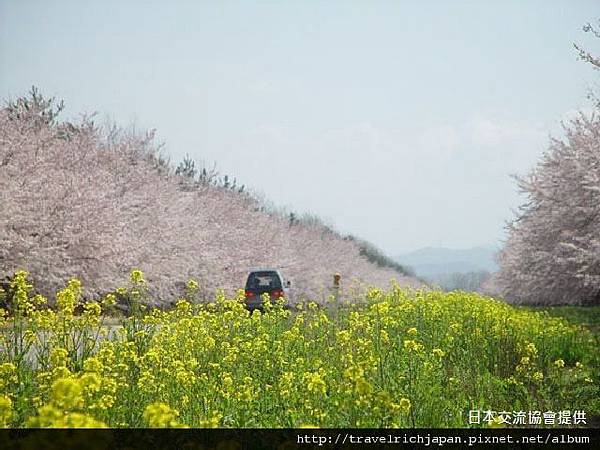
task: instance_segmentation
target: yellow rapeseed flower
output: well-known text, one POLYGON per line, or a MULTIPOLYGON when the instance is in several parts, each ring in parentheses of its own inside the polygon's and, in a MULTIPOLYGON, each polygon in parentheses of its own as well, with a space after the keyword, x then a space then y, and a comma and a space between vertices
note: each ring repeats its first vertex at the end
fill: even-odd
POLYGON ((414 340, 404 340, 404 348, 410 352, 418 352, 422 350, 424 345, 414 340))
POLYGON ((16 383, 18 380, 16 369, 16 366, 12 363, 4 363, 0 365, 0 392, 7 388, 11 384, 16 383))
POLYGON ((8 427, 11 423, 13 418, 12 403, 11 399, 7 396, 0 396, 0 428, 8 427))
POLYGON ((560 359, 556 359, 558 360, 554 361, 554 365, 559 368, 562 368, 566 365, 565 364, 564 360, 560 359))
POLYGON ((433 354, 438 357, 441 358, 445 355, 444 351, 439 348, 434 348, 432 351, 433 354))
POLYGON ((64 409, 70 409, 80 407, 83 402, 82 395, 82 386, 77 380, 69 378, 62 378, 57 380, 52 384, 51 391, 51 401, 57 406, 64 409))
POLYGON ((409 399, 407 398, 401 398, 398 404, 399 405, 401 410, 406 411, 408 411, 411 407, 411 403, 409 399))
POLYGON ((535 345, 536 344, 530 343, 527 344, 525 348, 526 353, 533 356, 537 355, 537 349, 535 345))
POLYGON ((62 367, 66 366, 68 358, 68 351, 63 348, 54 348, 51 352, 50 357, 50 361, 53 366, 58 367, 62 367))
POLYGON ((146 407, 143 414, 143 418, 149 427, 154 428, 179 427, 179 423, 177 422, 178 412, 170 408, 167 404, 160 402, 154 402, 146 407))
POLYGON ((135 269, 130 272, 130 280, 133 284, 138 285, 143 284, 146 282, 144 278, 144 274, 141 270, 137 269, 135 269))

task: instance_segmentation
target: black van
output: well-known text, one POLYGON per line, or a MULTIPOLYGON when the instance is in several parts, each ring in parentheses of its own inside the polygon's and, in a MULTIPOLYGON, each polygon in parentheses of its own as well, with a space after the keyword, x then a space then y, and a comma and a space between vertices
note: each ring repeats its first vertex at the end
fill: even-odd
POLYGON ((288 298, 288 289, 292 283, 288 281, 284 283, 283 277, 279 271, 275 269, 259 269, 253 270, 249 273, 246 283, 245 290, 246 307, 251 310, 258 309, 262 309, 262 295, 268 292, 271 302, 274 302, 281 297, 288 298))

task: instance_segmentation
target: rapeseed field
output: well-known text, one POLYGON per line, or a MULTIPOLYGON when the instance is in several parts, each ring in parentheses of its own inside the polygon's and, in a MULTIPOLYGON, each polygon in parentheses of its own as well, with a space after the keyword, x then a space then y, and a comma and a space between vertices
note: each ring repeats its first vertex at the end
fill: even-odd
POLYGON ((169 311, 145 308, 148 286, 141 271, 133 270, 129 284, 104 297, 100 302, 83 302, 81 283, 75 278, 57 293, 51 309, 46 298, 34 293, 25 271, 16 272, 4 297, 7 307, 0 311, 0 427, 455 427, 503 425, 492 421, 469 424, 469 411, 586 411, 588 417, 599 414, 597 337, 589 330, 543 312, 524 310, 479 294, 405 289, 393 283, 388 290, 373 288, 362 298, 320 305, 307 301, 286 308, 283 300, 271 305, 265 297, 265 311, 251 314, 245 309, 243 290, 234 299, 218 293, 213 303, 197 302, 198 283, 189 281, 185 296, 169 311), (130 316, 106 322, 118 297, 129 302, 130 316))

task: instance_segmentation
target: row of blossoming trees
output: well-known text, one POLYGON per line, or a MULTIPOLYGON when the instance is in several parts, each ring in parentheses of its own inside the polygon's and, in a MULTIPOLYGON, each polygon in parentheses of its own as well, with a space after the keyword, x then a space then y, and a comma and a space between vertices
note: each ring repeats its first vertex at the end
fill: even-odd
MULTIPOLYGON (((548 150, 529 175, 517 179, 520 190, 528 196, 528 202, 522 206, 516 218, 508 227, 508 240, 499 255, 500 271, 493 280, 499 292, 506 298, 519 303, 546 304, 600 304, 600 116, 600 100, 592 93, 596 110, 591 114, 583 114, 564 125, 565 135, 563 139, 552 139, 548 150)), ((592 65, 596 70, 600 70, 600 60, 576 45, 582 59, 592 65)), ((600 39, 600 30, 588 24, 583 28, 600 39)))
POLYGON ((542 304, 585 303, 599 303, 600 297, 600 118, 595 115, 588 117, 583 115, 570 123, 564 140, 553 140, 548 151, 536 167, 528 176, 519 179, 519 187, 528 195, 529 201, 522 207, 518 219, 509 225, 509 237, 499 256, 500 270, 495 279, 504 297, 518 302, 542 304))
POLYGON ((89 116, 76 123, 60 122, 55 118, 62 107, 33 90, 30 95, 8 103, 0 112, 0 276, 10 274, 20 268, 26 268, 45 293, 50 294, 72 276, 81 277, 90 295, 106 292, 123 283, 130 269, 137 267, 144 269, 155 299, 172 300, 179 292, 179 284, 190 278, 198 280, 207 297, 216 287, 231 290, 241 287, 248 268, 260 266, 282 267, 299 291, 315 296, 329 284, 333 273, 340 272, 347 281, 355 279, 375 284, 387 284, 392 277, 405 284, 416 281, 388 268, 377 267, 362 256, 358 242, 347 239, 318 224, 291 224, 287 218, 267 211, 254 196, 211 183, 196 183, 193 187, 163 159, 151 133, 140 135, 113 127, 98 127, 89 116))

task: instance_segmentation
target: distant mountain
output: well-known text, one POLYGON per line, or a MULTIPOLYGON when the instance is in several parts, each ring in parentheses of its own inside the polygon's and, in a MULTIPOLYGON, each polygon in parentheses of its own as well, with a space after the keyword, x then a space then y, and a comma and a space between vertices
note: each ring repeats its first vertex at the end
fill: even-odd
POLYGON ((491 247, 477 247, 466 249, 454 249, 434 247, 428 247, 397 256, 396 259, 400 264, 413 268, 418 276, 429 278, 436 278, 442 275, 453 273, 460 273, 484 271, 492 272, 497 270, 498 266, 494 260, 494 256, 499 249, 491 247))

